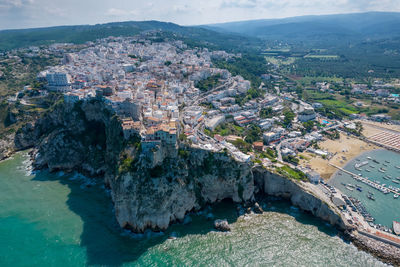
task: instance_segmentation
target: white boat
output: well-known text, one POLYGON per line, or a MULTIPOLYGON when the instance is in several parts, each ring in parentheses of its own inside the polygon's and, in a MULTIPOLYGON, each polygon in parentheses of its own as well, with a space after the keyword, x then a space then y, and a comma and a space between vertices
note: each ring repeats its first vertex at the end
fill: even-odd
POLYGON ((396 193, 394 196, 394 199, 398 199, 399 197, 398 193, 397 195, 396 193))
POLYGON ((364 171, 371 172, 369 171, 371 170, 367 169, 364 171))
POLYGON ((363 162, 356 164, 355 163, 355 167, 356 169, 362 167, 366 165, 368 165, 369 162, 367 161, 363 161, 363 162))
POLYGON ((350 191, 353 191, 353 188, 351 188, 348 186, 346 186, 346 189, 350 191))
POLYGON ((400 223, 396 221, 393 221, 393 230, 395 234, 400 235, 400 223))

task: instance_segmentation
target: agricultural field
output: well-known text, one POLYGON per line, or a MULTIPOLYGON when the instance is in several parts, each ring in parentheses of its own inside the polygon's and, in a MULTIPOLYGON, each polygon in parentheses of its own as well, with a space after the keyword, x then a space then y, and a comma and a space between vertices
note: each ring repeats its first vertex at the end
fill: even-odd
POLYGON ((294 63, 296 59, 297 58, 291 57, 283 57, 269 56, 265 56, 266 61, 278 66, 285 65, 289 65, 294 63))
POLYGON ((340 57, 337 55, 318 55, 312 54, 308 54, 303 57, 305 58, 317 59, 324 60, 338 60, 340 57))

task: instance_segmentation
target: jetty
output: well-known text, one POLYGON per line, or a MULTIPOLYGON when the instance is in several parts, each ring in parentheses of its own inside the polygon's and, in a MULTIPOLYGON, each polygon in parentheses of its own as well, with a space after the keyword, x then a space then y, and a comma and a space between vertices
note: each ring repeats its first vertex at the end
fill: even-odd
POLYGON ((394 194, 399 194, 399 192, 390 188, 384 186, 380 184, 374 182, 366 178, 360 176, 356 174, 344 169, 341 167, 329 162, 328 164, 336 168, 341 171, 350 175, 355 179, 376 189, 382 192, 390 192, 394 194))

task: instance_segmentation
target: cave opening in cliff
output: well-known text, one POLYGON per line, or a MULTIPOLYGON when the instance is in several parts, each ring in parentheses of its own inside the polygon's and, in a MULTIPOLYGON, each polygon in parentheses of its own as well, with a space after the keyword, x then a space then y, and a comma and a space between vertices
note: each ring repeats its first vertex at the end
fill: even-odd
POLYGON ((88 121, 86 127, 86 129, 83 135, 84 135, 84 140, 86 144, 86 145, 96 147, 101 147, 102 150, 105 150, 106 146, 106 134, 105 125, 103 122, 95 121, 88 121))

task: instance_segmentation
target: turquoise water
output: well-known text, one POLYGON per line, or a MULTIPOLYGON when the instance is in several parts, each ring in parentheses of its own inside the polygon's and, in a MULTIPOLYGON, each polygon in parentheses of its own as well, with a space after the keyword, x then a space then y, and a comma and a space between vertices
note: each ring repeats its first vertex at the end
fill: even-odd
MULTIPOLYGON (((369 213, 376 219, 375 223, 384 225, 388 227, 392 227, 392 221, 395 220, 400 221, 400 198, 394 199, 392 193, 388 194, 384 194, 377 190, 353 179, 350 175, 343 173, 339 176, 337 172, 332 178, 329 183, 340 189, 344 194, 358 198, 364 205, 369 213), (351 191, 347 189, 341 184, 342 182, 346 184, 359 185, 362 187, 362 192, 356 191, 358 190, 351 191), (373 201, 367 198, 368 191, 374 193, 375 201, 373 201)), ((362 154, 358 157, 353 159, 346 164, 345 169, 354 173, 359 174, 361 173, 363 177, 367 178, 373 181, 378 181, 382 184, 391 185, 391 186, 400 188, 400 184, 397 184, 391 181, 400 175, 400 169, 396 168, 396 166, 400 166, 400 154, 386 150, 374 150, 362 154), (353 165, 365 161, 369 161, 368 165, 361 167, 362 171, 356 170, 353 165), (367 156, 377 160, 379 164, 367 159, 367 156), (378 172, 381 167, 387 170, 385 173, 378 172), (389 175, 393 178, 384 179, 385 175, 389 175), (386 164, 385 160, 391 162, 386 164), (389 166, 383 166, 384 163, 389 166), (366 171, 367 169, 371 172, 366 171)))
POLYGON ((232 225, 232 233, 221 233, 212 231, 212 222, 205 219, 203 215, 191 215, 193 222, 189 225, 174 225, 165 233, 147 233, 143 236, 130 234, 119 229, 114 219, 110 201, 100 184, 88 188, 81 185, 85 182, 71 175, 53 174, 42 172, 33 176, 27 174, 25 168, 27 156, 19 153, 15 158, 0 163, 0 266, 79 266, 86 265, 109 266, 188 266, 196 265, 225 266, 261 265, 266 266, 292 266, 296 265, 329 266, 381 266, 384 265, 371 256, 358 250, 338 237, 335 229, 309 215, 302 212, 286 203, 267 200, 262 204, 267 211, 261 215, 252 215, 247 218, 237 218, 234 204, 224 202, 211 208, 211 212, 218 218, 227 218, 232 225), (167 239, 171 232, 175 232, 178 237, 175 241, 167 239))

